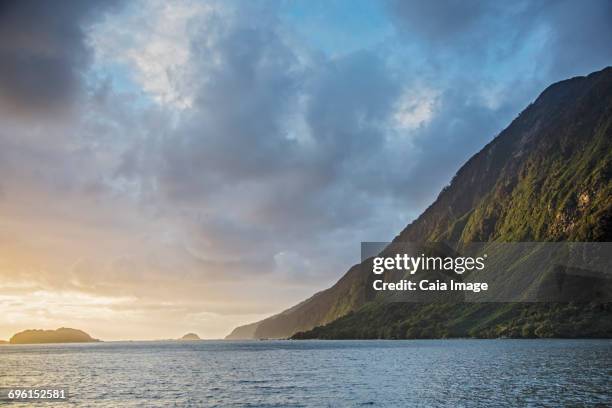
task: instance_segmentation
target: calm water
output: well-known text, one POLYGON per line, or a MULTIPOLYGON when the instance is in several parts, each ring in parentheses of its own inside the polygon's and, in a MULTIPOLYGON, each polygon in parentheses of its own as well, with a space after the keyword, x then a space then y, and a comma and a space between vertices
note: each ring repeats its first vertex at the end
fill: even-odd
POLYGON ((139 406, 395 406, 612 406, 612 340, 418 340, 414 341, 256 341, 248 342, 206 341, 185 343, 171 342, 121 342, 89 344, 27 346, 0 346, 0 386, 66 386, 72 395, 69 404, 57 402, 44 404, 45 407, 72 406, 126 407, 139 406))

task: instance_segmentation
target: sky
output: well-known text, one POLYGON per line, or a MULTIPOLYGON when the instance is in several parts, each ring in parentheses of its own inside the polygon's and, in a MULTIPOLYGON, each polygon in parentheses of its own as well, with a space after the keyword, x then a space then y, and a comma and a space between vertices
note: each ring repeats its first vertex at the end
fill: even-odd
POLYGON ((481 149, 551 83, 612 65, 612 2, 605 0, 577 1, 416 1, 412 0, 144 1, 21 1, 4 2, 0 8, 0 340, 27 328, 75 327, 103 340, 176 338, 193 331, 203 338, 221 338, 237 326, 272 315, 333 284, 359 257, 361 241, 389 241, 425 209, 469 157, 481 149))

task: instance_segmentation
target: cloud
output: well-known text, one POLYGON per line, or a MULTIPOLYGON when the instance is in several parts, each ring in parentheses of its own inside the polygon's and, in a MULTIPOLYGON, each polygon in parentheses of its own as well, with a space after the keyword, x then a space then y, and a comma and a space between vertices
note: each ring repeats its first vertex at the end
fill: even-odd
POLYGON ((474 68, 479 71, 485 68, 498 73, 506 73, 505 64, 516 69, 521 75, 538 76, 545 81, 557 81, 569 76, 582 75, 609 64, 612 54, 608 39, 612 33, 612 28, 609 22, 612 17, 612 5, 607 0, 594 0, 586 4, 570 0, 554 1, 550 0, 506 2, 491 2, 475 0, 463 1, 450 0, 434 3, 415 1, 388 0, 390 17, 404 40, 414 43, 422 50, 429 50, 428 61, 435 64, 442 64, 441 69, 447 72, 455 72, 455 67, 474 68))
POLYGON ((189 84, 181 84, 181 78, 185 71, 190 57, 191 30, 198 26, 212 14, 224 12, 222 8, 213 1, 205 2, 194 0, 177 1, 170 3, 158 0, 145 1, 135 0, 126 5, 126 11, 114 17, 110 24, 98 24, 91 34, 90 42, 95 50, 96 58, 102 65, 110 61, 130 67, 129 80, 134 82, 136 86, 160 104, 173 108, 184 108, 190 106, 192 99, 189 84))
POLYGON ((176 126, 163 132, 153 141, 155 148, 140 146, 126 156, 119 177, 142 177, 142 171, 152 171, 156 189, 170 206, 191 209, 196 215, 205 214, 208 219, 229 218, 224 224, 235 223, 255 227, 261 236, 290 233, 305 236, 315 229, 322 230, 338 220, 338 214, 345 215, 347 223, 351 213, 337 210, 336 202, 327 202, 326 197, 341 199, 335 176, 351 167, 350 162, 378 152, 384 138, 382 125, 397 94, 398 83, 388 74, 384 59, 372 52, 355 53, 335 59, 319 56, 294 46, 285 39, 280 25, 249 18, 250 14, 222 12, 200 15, 200 24, 193 26, 189 57, 180 82, 189 84, 190 107, 183 107, 176 126), (154 169, 135 169, 143 163, 157 163, 154 169))
POLYGON ((549 8, 540 10, 541 21, 550 29, 549 43, 551 58, 549 69, 554 77, 559 78, 582 75, 597 68, 601 68, 612 63, 612 47, 609 40, 612 36, 612 3, 605 0, 595 0, 584 4, 568 0, 551 3, 549 8))
POLYGON ((417 1, 394 1, 390 2, 392 10, 392 15, 398 18, 398 22, 408 30, 420 36, 427 41, 439 43, 448 41, 455 42, 457 36, 465 36, 476 35, 474 28, 481 24, 486 17, 491 15, 497 7, 494 3, 477 0, 447 0, 437 3, 417 1))
POLYGON ((82 88, 84 71, 90 61, 91 53, 86 42, 86 32, 88 27, 103 16, 102 12, 117 7, 117 1, 81 1, 41 2, 25 0, 3 2, 0 11, 0 107, 6 112, 16 115, 31 112, 43 113, 49 110, 55 112, 72 104, 82 88))

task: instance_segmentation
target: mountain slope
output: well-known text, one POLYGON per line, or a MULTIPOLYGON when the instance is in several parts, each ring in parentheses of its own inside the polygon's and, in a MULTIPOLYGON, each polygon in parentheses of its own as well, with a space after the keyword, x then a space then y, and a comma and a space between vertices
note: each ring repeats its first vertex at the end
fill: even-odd
POLYGON ((360 268, 356 264, 334 285, 330 288, 317 293, 310 298, 283 312, 258 322, 236 328, 225 339, 285 338, 298 331, 307 330, 318 325, 329 323, 366 303, 367 293, 364 289, 369 277, 360 273, 360 268))
MULTIPOLYGON (((456 242, 493 241, 612 241, 612 67, 587 76, 574 78, 551 85, 499 135, 466 163, 428 209, 396 237, 395 241, 437 241, 456 242)), ((539 328, 560 316, 580 316, 588 321, 594 331, 590 336, 603 336, 612 331, 605 321, 611 317, 609 308, 590 305, 575 307, 544 305, 467 305, 451 313, 431 305, 378 305, 369 289, 369 273, 364 273, 356 264, 335 285, 286 311, 251 325, 253 338, 284 337, 335 321, 326 331, 321 328, 297 337, 401 337, 475 335, 523 335, 536 335, 532 326, 539 328), (430 322, 429 329, 418 328, 422 321, 430 322), (505 332, 491 329, 507 323, 505 332), (420 316, 419 320, 405 319, 408 314, 420 316)), ((544 327, 539 335, 570 335, 544 327)), ((242 329, 238 328, 227 338, 236 338, 242 329)))
POLYGON ((466 163, 458 172, 449 186, 443 190, 436 201, 416 220, 402 231, 397 239, 401 241, 448 241, 477 242, 496 240, 511 241, 558 241, 562 240, 583 241, 610 241, 612 149, 612 67, 585 77, 579 77, 557 83, 546 89, 535 102, 522 112, 516 120, 496 138, 466 163))

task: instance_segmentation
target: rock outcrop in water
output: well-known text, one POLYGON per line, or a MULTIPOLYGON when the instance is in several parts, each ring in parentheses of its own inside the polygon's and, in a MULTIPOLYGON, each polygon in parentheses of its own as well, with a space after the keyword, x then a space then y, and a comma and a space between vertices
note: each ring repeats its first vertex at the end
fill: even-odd
POLYGON ((199 336, 197 334, 193 333, 187 333, 178 340, 184 341, 188 341, 201 340, 199 336))
POLYGON ((12 336, 10 340, 10 344, 32 344, 55 343, 70 343, 93 342, 98 342, 99 340, 93 338, 88 334, 81 330, 69 328, 59 328, 56 330, 39 330, 35 329, 22 331, 12 336))
MULTIPOLYGON (((612 241, 612 66, 585 77, 577 77, 551 85, 502 132, 464 165, 431 206, 394 239, 398 242, 449 242, 612 241)), ((237 328, 227 337, 277 338, 295 335, 300 338, 356 338, 481 337, 612 337, 612 308, 610 304, 579 303, 549 304, 482 304, 457 306, 435 305, 377 304, 369 290, 369 274, 356 264, 333 286, 281 313, 250 325, 237 328)))

